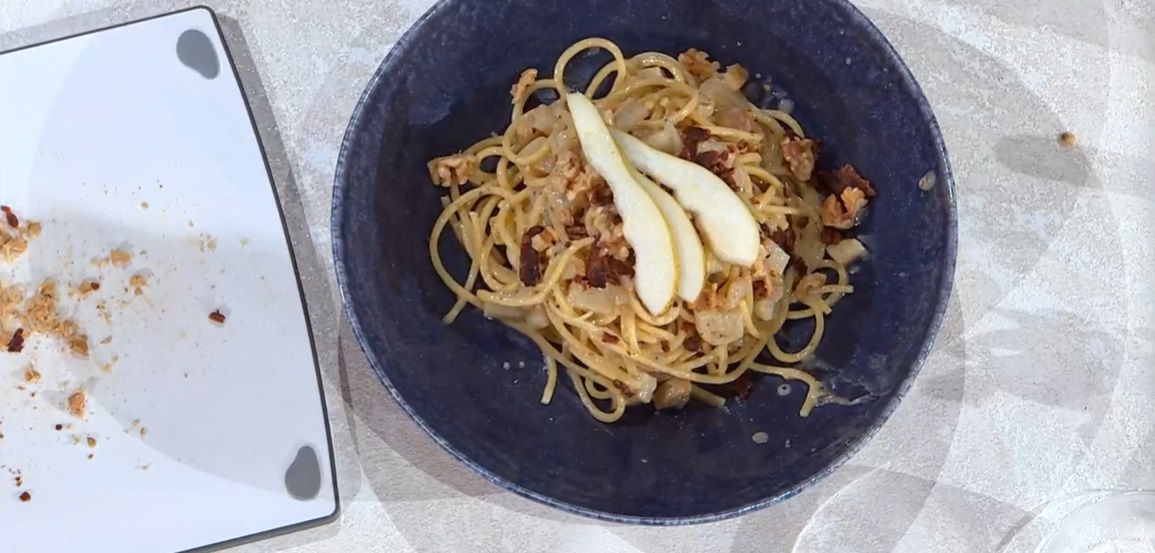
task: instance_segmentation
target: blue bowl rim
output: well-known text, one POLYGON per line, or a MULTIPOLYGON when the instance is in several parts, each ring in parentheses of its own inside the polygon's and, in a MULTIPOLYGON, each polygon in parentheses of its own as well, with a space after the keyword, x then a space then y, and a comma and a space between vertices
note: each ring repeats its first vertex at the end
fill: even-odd
POLYGON ((957 216, 954 179, 941 130, 926 97, 906 64, 889 41, 867 16, 847 0, 827 0, 845 11, 855 24, 860 26, 888 60, 900 69, 901 82, 916 102, 923 122, 933 134, 935 161, 946 181, 937 186, 945 186, 948 205, 947 216, 944 222, 947 238, 945 263, 938 285, 937 303, 926 335, 907 376, 899 385, 891 399, 867 432, 856 437, 846 450, 820 471, 780 493, 749 504, 714 513, 673 517, 653 517, 615 514, 576 505, 530 490, 496 475, 474 462, 433 430, 410 406, 391 383, 375 353, 365 347, 364 331, 352 306, 344 264, 345 258, 343 239, 344 216, 342 210, 349 181, 347 158, 349 144, 364 114, 367 100, 391 67, 397 52, 412 40, 417 29, 434 15, 457 0, 439 0, 412 24, 390 50, 372 76, 356 105, 343 138, 335 172, 331 209, 331 234, 335 272, 343 306, 357 341, 377 376, 406 414, 439 445, 459 461, 492 483, 504 489, 563 511, 607 522, 659 526, 678 526, 722 521, 757 511, 790 498, 824 478, 845 464, 884 426, 916 378, 937 338, 950 298, 957 259, 957 216))

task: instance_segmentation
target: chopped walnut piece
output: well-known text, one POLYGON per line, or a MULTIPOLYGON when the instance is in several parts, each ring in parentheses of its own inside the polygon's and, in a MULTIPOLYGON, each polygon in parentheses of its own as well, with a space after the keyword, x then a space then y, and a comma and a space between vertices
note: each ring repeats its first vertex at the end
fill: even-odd
POLYGON ((833 194, 827 196, 822 205, 821 219, 824 226, 843 230, 852 228, 857 222, 867 204, 866 194, 863 190, 847 186, 837 197, 833 194))
POLYGON ((211 312, 208 317, 211 321, 219 325, 223 325, 226 321, 226 317, 219 309, 211 312))
POLYGON ((86 441, 89 448, 95 448, 97 444, 97 440, 96 439, 92 437, 88 437, 86 441))
POLYGON ((678 55, 678 60, 694 78, 696 78, 699 82, 704 81, 715 76, 720 67, 719 63, 710 61, 707 53, 692 48, 678 55))
POLYGON ((821 212, 821 220, 824 226, 840 229, 848 229, 854 227, 854 219, 850 216, 837 196, 831 194, 825 198, 822 205, 821 212))
POLYGON ((23 491, 19 496, 20 501, 22 502, 26 502, 30 501, 31 497, 30 493, 27 491, 23 491))
POLYGON ((804 299, 816 296, 820 290, 827 282, 826 276, 820 273, 812 273, 800 279, 794 290, 794 294, 797 299, 804 299))
POLYGON ((848 188, 843 190, 840 198, 845 206, 850 216, 856 220, 861 214, 867 203, 864 191, 857 188, 848 188))
POLYGON ((814 150, 814 142, 809 139, 800 139, 792 137, 782 140, 781 145, 783 156, 789 167, 792 174, 801 181, 809 181, 812 176, 816 161, 814 150))
POLYGON ((24 371, 24 381, 27 383, 34 383, 39 381, 41 377, 40 373, 37 372, 32 365, 28 365, 24 371))
POLYGON ((537 79, 538 71, 532 67, 523 71, 520 75, 518 80, 512 88, 511 93, 512 98, 511 103, 516 104, 525 94, 528 89, 537 79))
POLYGON ((77 418, 83 418, 86 406, 86 397, 84 391, 80 390, 68 397, 68 408, 70 413, 77 418))
POLYGON ((125 267, 132 261, 132 253, 129 251, 121 249, 114 249, 109 252, 108 260, 113 266, 120 267, 125 267))
POLYGON ((1074 134, 1068 131, 1066 131, 1059 134, 1058 141, 1061 147, 1068 148, 1073 147, 1076 143, 1076 138, 1074 134))
POLYGON ((448 187, 453 184, 462 185, 467 183, 478 168, 479 163, 476 157, 470 154, 461 153, 437 158, 429 162, 428 167, 431 180, 439 186, 448 187))

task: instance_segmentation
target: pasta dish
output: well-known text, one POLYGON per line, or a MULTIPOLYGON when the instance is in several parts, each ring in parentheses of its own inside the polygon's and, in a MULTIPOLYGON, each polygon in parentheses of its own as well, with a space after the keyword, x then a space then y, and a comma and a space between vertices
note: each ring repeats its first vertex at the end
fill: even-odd
POLYGON ((820 381, 796 365, 812 357, 823 336, 826 318, 840 298, 854 291, 846 269, 867 252, 851 234, 875 190, 850 166, 818 171, 819 141, 807 137, 785 101, 776 109, 759 109, 743 94, 755 86, 747 70, 736 63, 725 68, 693 48, 675 57, 653 51, 626 57, 612 41, 590 37, 562 52, 549 77, 527 68, 513 87, 510 123, 504 132, 429 163, 431 180, 446 190, 428 245, 433 267, 458 300, 443 319, 449 324, 469 305, 525 334, 541 349, 548 377, 541 403, 549 403, 556 389, 559 369, 564 369, 586 409, 601 422, 616 422, 630 405, 649 404, 658 409, 678 409, 693 400, 718 407, 749 392, 748 372, 766 373, 807 385, 800 414, 806 417, 825 395, 820 381), (575 57, 599 48, 613 56, 580 92, 565 86, 566 67, 575 57), (438 244, 448 228, 471 259, 468 273, 457 279, 443 265, 438 244), (785 351, 774 337, 788 321, 813 319, 813 334, 801 350, 785 351))

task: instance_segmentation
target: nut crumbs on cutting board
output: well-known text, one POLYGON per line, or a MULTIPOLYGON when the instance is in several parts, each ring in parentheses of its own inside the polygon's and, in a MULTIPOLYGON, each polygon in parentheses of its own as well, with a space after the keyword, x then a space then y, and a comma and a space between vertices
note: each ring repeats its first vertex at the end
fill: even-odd
MULTIPOLYGON (((27 350, 27 341, 36 337, 54 339, 61 348, 84 360, 89 357, 89 341, 77 322, 66 315, 69 311, 62 300, 70 297, 80 305, 79 299, 90 296, 102 288, 99 278, 88 278, 67 289, 61 289, 53 278, 44 279, 33 288, 31 283, 8 283, 6 270, 0 280, 0 356, 6 352, 18 354, 27 350)), ((31 242, 41 234, 41 224, 35 221, 23 221, 8 207, 0 218, 0 270, 10 263, 14 263, 30 249, 31 242)), ((83 421, 87 414, 87 395, 83 389, 77 387, 65 394, 64 407, 71 416, 83 421)), ((91 260, 95 266, 123 268, 133 264, 133 251, 125 247, 110 250, 104 257, 91 260)), ((25 384, 41 382, 43 378, 30 358, 19 374, 24 378, 18 389, 25 390, 25 384)), ((139 296, 149 280, 147 272, 128 275, 126 292, 133 291, 139 296)), ((87 444, 87 458, 93 460, 98 438, 79 433, 71 435, 73 444, 87 444)), ((108 303, 102 299, 96 299, 95 304, 98 316, 110 323, 108 303)), ((73 429, 73 423, 48 423, 44 426, 51 426, 57 432, 73 429)), ((137 433, 143 440, 148 430, 136 420, 130 432, 137 433)), ((108 373, 119 358, 113 354, 108 361, 99 368, 108 373)), ((26 491, 18 497, 22 502, 30 501, 31 493, 26 491)), ((105 335, 100 344, 112 343, 112 335, 105 335)), ((22 477, 16 477, 17 487, 24 484, 22 477)), ((205 245, 215 247, 215 239, 205 245)), ((147 202, 142 202, 142 208, 147 208, 147 202)))

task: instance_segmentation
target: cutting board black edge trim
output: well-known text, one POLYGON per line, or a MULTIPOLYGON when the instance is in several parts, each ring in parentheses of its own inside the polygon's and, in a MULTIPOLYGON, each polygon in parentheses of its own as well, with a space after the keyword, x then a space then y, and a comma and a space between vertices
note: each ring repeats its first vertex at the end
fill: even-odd
POLYGON ((284 212, 268 158, 245 88, 215 11, 208 6, 199 5, 99 28, 2 51, 0 55, 12 53, 150 21, 188 12, 203 10, 209 15, 241 94, 253 133, 258 145, 268 180, 273 192, 282 226, 282 230, 289 253, 303 311, 312 354, 325 430, 329 456, 331 485, 333 491, 334 509, 332 513, 318 518, 181 551, 174 553, 208 553, 268 539, 336 521, 340 513, 340 500, 337 478, 335 452, 314 332, 304 289, 284 212))

